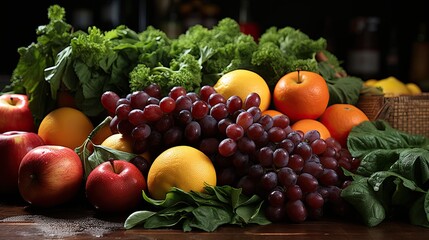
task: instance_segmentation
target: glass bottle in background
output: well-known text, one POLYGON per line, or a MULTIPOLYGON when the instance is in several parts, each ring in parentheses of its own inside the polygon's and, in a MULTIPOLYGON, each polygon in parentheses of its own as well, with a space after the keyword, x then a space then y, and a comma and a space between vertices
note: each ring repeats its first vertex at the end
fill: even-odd
POLYGON ((161 25, 161 30, 165 32, 169 38, 177 38, 183 31, 183 27, 182 20, 180 17, 180 0, 172 0, 168 1, 167 9, 162 20, 161 25))
POLYGON ((394 76, 402 81, 406 81, 401 74, 400 59, 399 48, 399 44, 398 33, 396 25, 390 25, 388 31, 388 35, 387 44, 384 57, 383 62, 384 67, 383 72, 385 76, 386 77, 390 76, 394 76))
POLYGON ((203 0, 191 0, 182 3, 180 7, 180 11, 184 25, 184 29, 187 30, 192 27, 196 25, 201 25, 207 28, 211 28, 218 24, 220 11, 220 8, 216 2, 217 1, 203 0))
POLYGON ((183 3, 180 7, 180 11, 183 18, 184 29, 186 30, 195 25, 204 23, 203 22, 203 10, 202 10, 204 5, 203 1, 199 0, 191 0, 183 3))
POLYGON ((260 29, 258 24, 254 21, 253 20, 251 14, 251 5, 250 7, 251 0, 240 0, 239 11, 239 23, 241 32, 251 35, 255 40, 256 42, 259 38, 260 34, 260 29))
POLYGON ((220 11, 220 7, 215 3, 212 1, 206 1, 202 8, 203 14, 203 25, 208 28, 211 28, 218 24, 220 11))
POLYGON ((349 49, 347 56, 347 72, 351 75, 358 76, 364 80, 371 79, 376 79, 380 77, 380 59, 379 32, 380 19, 377 17, 358 17, 353 19, 350 26, 352 45, 351 49, 349 49))
POLYGON ((428 31, 426 23, 421 22, 418 27, 417 37, 413 43, 411 51, 410 68, 410 81, 415 83, 419 85, 424 92, 429 92, 429 40, 427 31, 428 31))

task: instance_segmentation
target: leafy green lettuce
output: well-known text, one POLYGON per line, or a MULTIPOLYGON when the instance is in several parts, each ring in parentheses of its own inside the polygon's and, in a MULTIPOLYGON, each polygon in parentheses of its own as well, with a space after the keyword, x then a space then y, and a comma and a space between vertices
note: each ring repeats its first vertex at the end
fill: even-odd
POLYGON ((124 26, 120 26, 106 33, 95 27, 88 28, 88 33, 82 32, 78 34, 70 41, 70 45, 60 52, 54 66, 45 69, 45 77, 51 86, 51 94, 53 99, 56 99, 56 93, 59 89, 59 85, 64 85, 69 92, 73 93, 78 108, 84 112, 87 116, 96 117, 105 113, 100 101, 102 93, 108 90, 114 91, 121 95, 123 95, 130 92, 128 74, 135 65, 139 54, 135 46, 136 43, 140 41, 138 34, 124 26))
POLYGON ((56 4, 48 8, 49 23, 38 27, 36 31, 37 37, 37 41, 32 43, 28 46, 18 48, 18 52, 20 56, 17 65, 12 74, 10 85, 5 88, 3 92, 11 92, 25 94, 29 97, 29 106, 34 116, 35 122, 38 126, 44 116, 55 107, 55 101, 52 101, 51 90, 51 85, 44 79, 45 75, 44 70, 49 67, 55 64, 57 55, 67 47, 74 35, 72 26, 65 21, 65 10, 56 4))

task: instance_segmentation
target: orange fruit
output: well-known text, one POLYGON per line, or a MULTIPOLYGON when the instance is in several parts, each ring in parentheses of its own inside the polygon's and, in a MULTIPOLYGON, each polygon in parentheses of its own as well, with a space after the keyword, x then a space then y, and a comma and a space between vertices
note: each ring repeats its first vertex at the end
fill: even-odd
POLYGON ((203 192, 204 190, 205 184, 215 186, 217 181, 215 168, 210 158, 201 151, 194 147, 183 145, 179 145, 167 149, 155 158, 149 170, 147 178, 147 183, 148 191, 152 198, 157 199, 164 199, 167 193, 172 187, 176 187, 185 191, 190 191, 203 192))
POLYGON ((69 107, 60 107, 48 113, 42 120, 39 126, 38 131, 38 135, 44 140, 45 144, 50 145, 57 145, 64 146, 69 148, 74 149, 82 145, 89 135, 94 128, 92 123, 88 117, 84 113, 77 109, 69 107))
MULTIPOLYGON (((133 141, 131 138, 123 136, 121 133, 116 133, 107 137, 100 145, 109 148, 120 151, 131 153, 133 153, 133 141)), ((149 151, 148 151, 141 154, 139 155, 150 161, 150 156, 149 151)))
POLYGON ((309 71, 295 71, 286 74, 278 80, 273 91, 273 101, 276 109, 289 117, 292 122, 302 119, 318 119, 325 110, 329 101, 329 93, 328 86, 324 78, 320 74, 309 71))
POLYGON ((319 119, 319 121, 327 127, 330 132, 332 137, 338 141, 345 148, 347 144, 347 138, 352 128, 357 125, 365 121, 369 121, 369 119, 363 111, 357 107, 351 104, 333 104, 326 109, 319 119))
POLYGON ((273 117, 277 115, 283 114, 282 112, 272 109, 268 109, 264 111, 263 110, 262 115, 271 115, 269 116, 273 117))
POLYGON ((213 86, 215 90, 227 99, 232 96, 235 95, 240 97, 244 103, 245 100, 250 93, 254 92, 258 94, 260 98, 260 105, 259 107, 261 111, 265 111, 270 106, 271 98, 271 94, 270 89, 268 85, 264 79, 258 74, 252 71, 243 69, 238 69, 229 72, 220 77, 214 86, 213 86))
POLYGON ((313 119, 301 119, 292 124, 291 127, 294 131, 301 130, 304 134, 307 132, 311 130, 317 130, 320 134, 320 138, 322 139, 326 139, 330 137, 331 137, 330 131, 328 129, 324 124, 317 120, 313 119))

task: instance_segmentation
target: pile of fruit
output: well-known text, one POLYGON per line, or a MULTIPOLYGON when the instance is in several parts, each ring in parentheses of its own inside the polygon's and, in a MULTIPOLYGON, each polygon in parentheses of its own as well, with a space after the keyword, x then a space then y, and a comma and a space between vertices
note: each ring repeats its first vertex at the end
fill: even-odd
MULTIPOLYGON (((6 132, 1 135, 10 139, 39 139, 20 152, 26 156, 15 157, 14 177, 7 177, 12 186, 14 182, 24 200, 37 206, 46 207, 62 204, 76 196, 81 185, 85 180, 85 192, 88 200, 97 210, 112 213, 125 212, 142 207, 142 191, 146 191, 151 198, 163 200, 173 186, 188 191, 204 192, 206 186, 229 186, 242 189, 242 194, 249 196, 256 195, 265 201, 263 213, 268 220, 273 222, 282 221, 302 222, 308 219, 319 219, 328 205, 334 211, 343 211, 346 205, 339 195, 350 179, 343 174, 343 168, 353 172, 360 164, 341 143, 331 136, 324 124, 316 119, 323 115, 328 104, 327 85, 320 75, 308 71, 293 72, 284 78, 298 85, 299 91, 315 90, 319 85, 325 89, 324 106, 316 101, 306 104, 309 108, 284 108, 293 116, 299 116, 293 122, 280 108, 270 109, 271 93, 265 80, 250 70, 235 70, 225 74, 214 86, 204 85, 199 92, 186 91, 182 86, 173 87, 166 95, 162 95, 160 86, 155 84, 121 97, 112 91, 106 91, 100 98, 109 115, 104 122, 94 129, 88 118, 76 108, 60 107, 46 115, 35 134, 33 128, 22 128, 18 126, 1 130, 27 130, 27 132, 6 132), (320 123, 326 134, 322 139, 318 128, 311 128, 315 123, 303 124, 304 130, 297 123, 305 119, 320 123), (114 200, 103 197, 110 193, 122 196, 114 200), (110 155, 99 154, 103 148, 110 150, 110 155), (277 112, 273 115, 265 114, 269 110, 277 112), (322 108, 315 114, 313 108, 322 108), (299 114, 310 117, 300 119, 299 114), (306 80, 298 84, 301 78, 306 80), (294 73, 298 78, 291 77, 294 73)), ((31 117, 27 99, 23 96, 20 108, 11 103, 6 107, 18 109, 31 117)), ((279 100, 300 97, 298 93, 292 91, 288 93, 274 93, 274 99, 279 100)), ((336 120, 326 117, 327 126, 333 126, 336 120)), ((280 80, 277 88, 287 88, 280 80)), ((17 96, 4 94, 10 101, 17 96)), ((9 143, 24 148, 25 144, 9 143)), ((294 102, 299 105, 305 98, 294 102)))
MULTIPOLYGON (((339 196, 340 190, 348 179, 343 175, 341 167, 353 172, 357 168, 358 162, 335 138, 327 137, 323 139, 317 129, 309 129, 305 131, 293 129, 289 117, 283 114, 272 116, 264 113, 259 106, 270 101, 270 94, 264 94, 262 99, 257 92, 264 92, 268 87, 262 78, 252 78, 253 72, 245 70, 235 70, 226 74, 213 86, 203 86, 199 93, 188 92, 181 86, 173 87, 166 96, 159 95, 160 90, 154 90, 156 84, 121 98, 113 92, 106 92, 102 97, 102 102, 109 112, 114 113, 110 126, 113 131, 129 137, 133 140, 133 152, 139 154, 149 151, 149 155, 158 156, 173 147, 184 145, 197 149, 210 159, 214 166, 191 172, 192 166, 186 168, 176 166, 188 166, 181 162, 170 165, 176 170, 161 174, 161 169, 150 167, 147 175, 149 195, 156 199, 164 199, 170 187, 175 186, 185 190, 204 191, 204 182, 214 185, 222 186, 226 185, 241 188, 244 194, 249 196, 256 195, 267 201, 266 216, 270 221, 279 221, 290 220, 296 222, 301 222, 308 218, 316 219, 322 216, 324 204, 328 202, 333 208, 342 209, 344 204, 339 196), (167 174, 183 176, 164 183, 167 174), (188 181, 194 181, 194 187, 189 188, 188 181), (242 81, 247 83, 238 88, 237 83, 242 81), (200 171, 209 176, 202 177, 200 171), (187 174, 182 175, 181 170, 187 174), (238 97, 242 94, 245 98, 238 97)), ((303 90, 307 86, 315 89, 315 84, 310 84, 314 79, 308 78, 308 85, 302 85, 303 90)), ((184 161, 191 161, 195 165, 192 155, 185 155, 184 161)), ((309 74, 313 73, 302 72, 303 77, 309 74)), ((155 157, 154 164, 161 160, 155 157)))
MULTIPOLYGON (((400 149, 394 157, 399 157, 399 151, 413 147, 413 156, 423 161, 425 152, 416 152, 417 147, 424 149, 428 139, 398 133, 379 123, 371 123, 365 114, 351 103, 356 102, 363 83, 360 79, 348 77, 338 65, 331 65, 335 58, 322 49, 309 55, 318 56, 318 62, 305 55, 285 58, 267 39, 286 33, 269 29, 263 44, 254 46, 251 42, 240 46, 228 46, 232 49, 250 49, 261 46, 251 58, 268 60, 268 50, 288 67, 304 66, 304 70, 290 69, 280 75, 264 73, 260 69, 276 70, 279 65, 265 65, 259 68, 236 56, 221 72, 202 72, 222 64, 218 58, 211 58, 211 64, 189 67, 199 62, 189 55, 172 60, 169 71, 165 67, 137 64, 133 70, 128 66, 131 87, 121 91, 117 79, 109 79, 110 83, 105 85, 101 81, 101 69, 107 70, 103 64, 84 69, 86 73, 95 69, 90 82, 86 81, 89 75, 64 75, 69 69, 46 69, 49 88, 43 88, 46 81, 35 84, 31 90, 19 85, 27 58, 22 58, 13 79, 13 91, 0 95, 0 144, 4 167, 0 168, 0 195, 5 196, 17 196, 34 206, 48 208, 72 202, 83 192, 86 200, 98 211, 105 214, 130 214, 124 224, 125 229, 140 225, 146 228, 153 228, 181 226, 186 231, 196 228, 211 231, 224 224, 268 224, 272 222, 299 223, 308 220, 318 220, 326 214, 345 216, 356 211, 368 214, 363 217, 368 225, 377 225, 385 216, 376 216, 378 221, 367 211, 371 209, 356 200, 360 190, 373 190, 362 185, 362 179, 381 184, 370 178, 381 171, 371 156, 372 152, 387 154, 384 150, 400 149), (43 96, 58 97, 51 107, 52 101, 36 112, 37 107, 31 102, 42 88, 47 92, 43 96), (366 143, 361 139, 374 137, 381 129, 390 131, 383 134, 391 140, 371 140, 366 143), (94 99, 85 87, 96 88, 103 85, 103 91, 94 99), (98 103, 102 110, 93 115, 88 114, 88 107, 98 103), (205 74, 211 85, 194 79, 205 74), (71 83, 77 79, 85 82, 76 89, 71 83), (65 88, 67 93, 74 92, 66 98, 59 98, 65 88), (365 149, 366 144, 372 144, 370 149, 365 149), (30 94, 20 93, 23 88, 30 94)), ((176 50, 183 44, 190 44, 188 37, 196 33, 211 34, 209 30, 196 27, 174 45, 176 50)), ((112 56, 111 46, 119 42, 100 41, 112 56)), ((203 55, 208 58, 218 56, 206 47, 203 55)), ((84 62, 82 58, 69 58, 76 66, 84 62)), ((307 39, 306 45, 317 46, 319 42, 307 39)), ((159 38, 160 32, 150 29, 159 41, 169 39, 159 38)), ((366 194, 372 197, 366 203, 379 200, 376 195, 366 194)), ((155 50, 147 46, 144 58, 155 50)), ((65 48, 61 54, 66 59, 70 48, 65 48)), ((80 43, 72 41, 71 47, 78 48, 80 43)), ((303 35, 288 28, 287 33, 303 35)), ((110 77, 119 70, 112 67, 110 77)), ((63 23, 60 17, 51 23, 63 23)), ((111 38, 112 31, 102 36, 111 38)), ((22 50, 23 56, 32 52, 22 50)), ((60 61, 54 68, 63 66, 60 61)))

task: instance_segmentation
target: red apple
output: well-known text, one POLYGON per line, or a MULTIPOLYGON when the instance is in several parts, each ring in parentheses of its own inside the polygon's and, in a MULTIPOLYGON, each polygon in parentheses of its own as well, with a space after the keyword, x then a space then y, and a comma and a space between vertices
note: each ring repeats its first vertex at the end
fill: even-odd
POLYGON ((19 192, 18 191, 18 170, 22 159, 28 152, 34 148, 39 146, 44 145, 44 141, 40 136, 35 133, 31 132, 17 131, 7 131, 9 132, 0 133, 0 154, 1 152, 0 161, 0 194, 6 196, 12 195, 17 196, 19 192))
POLYGON ((66 147, 53 145, 43 145, 30 150, 23 158, 20 165, 18 173, 18 185, 19 191, 23 199, 32 205, 45 208, 60 205, 69 202, 76 197, 82 185, 84 172, 82 163, 77 153, 71 149, 66 147))
POLYGON ((99 211, 109 213, 125 213, 134 209, 143 202, 142 191, 147 189, 146 180, 138 168, 133 164, 124 160, 110 160, 102 163, 92 170, 88 176, 85 189, 88 201, 99 211))
POLYGON ((29 107, 29 101, 27 95, 21 94, 16 94, 9 93, 0 95, 0 133, 8 131, 21 131, 34 132, 35 130, 34 119, 31 111, 29 107))

